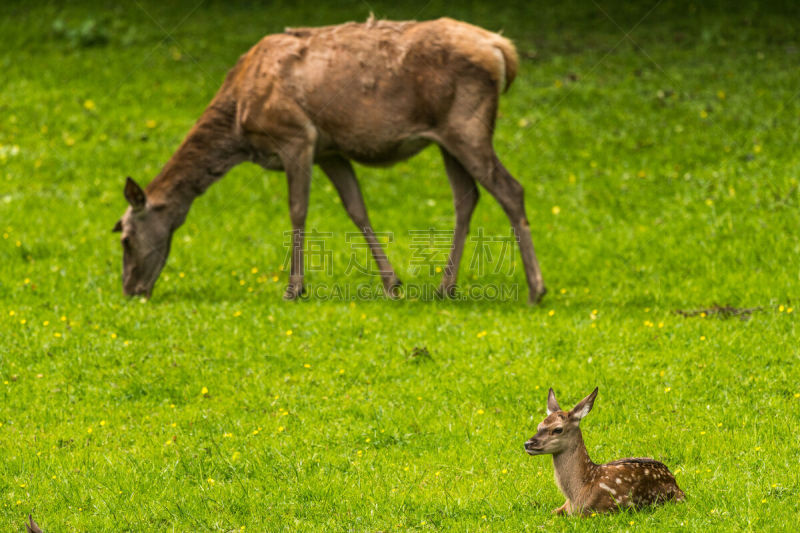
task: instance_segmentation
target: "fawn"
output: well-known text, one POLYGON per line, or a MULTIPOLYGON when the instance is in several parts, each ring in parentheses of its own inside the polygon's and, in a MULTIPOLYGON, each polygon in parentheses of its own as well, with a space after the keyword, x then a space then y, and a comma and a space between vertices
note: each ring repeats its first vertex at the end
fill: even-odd
POLYGON ((598 392, 597 388, 568 412, 563 411, 557 403, 553 389, 549 389, 547 405, 547 417, 538 425, 537 433, 523 445, 529 455, 553 454, 555 481, 567 501, 560 507, 552 511, 556 514, 587 514, 659 504, 670 500, 683 501, 686 495, 679 488, 673 475, 664 463, 648 458, 627 458, 599 465, 592 462, 587 452, 579 425, 582 418, 590 412, 598 392))

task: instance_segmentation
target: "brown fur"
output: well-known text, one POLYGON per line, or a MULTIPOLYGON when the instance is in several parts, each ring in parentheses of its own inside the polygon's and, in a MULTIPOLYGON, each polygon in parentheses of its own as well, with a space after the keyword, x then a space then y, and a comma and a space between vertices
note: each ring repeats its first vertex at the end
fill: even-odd
POLYGON ((440 289, 446 295, 453 290, 472 212, 478 199, 478 181, 502 204, 517 234, 532 302, 538 301, 545 291, 525 215, 522 188, 498 160, 491 145, 499 94, 513 82, 519 64, 513 45, 503 37, 471 25, 446 18, 424 22, 377 21, 373 20, 318 28, 294 28, 264 38, 239 59, 202 117, 158 176, 145 189, 146 202, 133 202, 120 223, 124 248, 123 287, 127 294, 150 294, 166 258, 172 233, 184 220, 193 200, 237 163, 251 160, 266 168, 285 171, 289 182, 290 216, 294 232, 291 273, 286 298, 298 297, 303 291, 302 248, 312 165, 318 163, 334 184, 349 215, 364 234, 380 270, 386 290, 391 294, 399 282, 372 229, 350 161, 373 165, 389 165, 412 156, 431 143, 439 144, 454 194, 457 221, 453 245, 440 289))
POLYGON ((530 455, 552 454, 556 483, 566 499, 564 504, 552 512, 560 514, 585 514, 615 511, 621 508, 636 508, 649 505, 657 505, 671 500, 682 501, 686 496, 678 487, 674 476, 663 463, 649 458, 627 458, 599 465, 592 462, 585 447, 579 425, 580 421, 591 409, 597 394, 597 388, 569 412, 562 411, 555 398, 554 391, 550 389, 548 397, 548 415, 539 425, 537 434, 525 443, 525 449, 530 455))

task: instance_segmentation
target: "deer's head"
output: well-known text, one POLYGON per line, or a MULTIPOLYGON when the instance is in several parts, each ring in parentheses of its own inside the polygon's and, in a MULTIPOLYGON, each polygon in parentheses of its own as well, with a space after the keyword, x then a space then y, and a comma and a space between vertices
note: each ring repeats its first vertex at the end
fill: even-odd
POLYGON ((598 388, 582 400, 571 410, 567 412, 561 409, 555 397, 554 391, 550 387, 547 403, 547 417, 538 425, 536 434, 523 445, 527 453, 531 455, 558 454, 567 449, 571 443, 575 442, 576 437, 580 438, 579 424, 582 418, 588 414, 592 408, 595 399, 598 393, 598 388))
POLYGON ((128 177, 123 191, 129 206, 112 231, 121 233, 121 242, 123 249, 123 291, 127 296, 142 295, 149 297, 168 256, 172 234, 174 229, 168 209, 165 205, 154 205, 149 202, 145 193, 135 181, 128 177))

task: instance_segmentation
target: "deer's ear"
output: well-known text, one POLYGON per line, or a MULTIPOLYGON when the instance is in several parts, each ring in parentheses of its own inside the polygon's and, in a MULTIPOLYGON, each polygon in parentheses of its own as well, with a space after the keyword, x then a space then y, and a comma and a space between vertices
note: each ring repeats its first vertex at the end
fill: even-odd
POLYGON ((579 420, 586 416, 591 410, 596 397, 598 393, 598 388, 596 387, 589 395, 582 400, 574 407, 570 413, 570 416, 579 420))
POLYGON ((114 226, 112 230, 112 232, 122 232, 122 225, 121 220, 118 220, 114 226))
POLYGON ((554 412, 561 411, 561 409, 556 399, 554 391, 551 387, 549 390, 547 404, 547 414, 549 415, 554 412))
POLYGON ((144 192, 141 188, 131 177, 127 177, 124 192, 125 197, 134 211, 140 210, 144 208, 146 203, 146 197, 144 192))

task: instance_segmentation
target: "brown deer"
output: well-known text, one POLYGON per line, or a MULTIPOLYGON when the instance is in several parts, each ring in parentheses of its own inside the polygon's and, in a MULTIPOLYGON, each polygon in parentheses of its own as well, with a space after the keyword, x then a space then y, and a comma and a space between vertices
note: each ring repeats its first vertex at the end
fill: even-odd
POLYGON ((477 181, 499 201, 516 232, 532 304, 546 293, 524 208, 523 189, 496 157, 492 142, 499 97, 516 76, 519 61, 513 44, 498 34, 448 18, 422 22, 377 21, 371 18, 365 23, 349 23, 328 27, 288 29, 283 33, 266 36, 239 59, 205 111, 172 157, 144 191, 128 177, 124 190, 129 206, 114 230, 122 232, 124 293, 149 295, 165 263, 174 231, 184 222, 193 200, 234 166, 248 160, 268 169, 285 171, 288 181, 290 219, 293 230, 290 277, 285 299, 295 299, 303 293, 303 237, 313 164, 318 164, 336 188, 347 213, 363 233, 381 273, 383 286, 391 296, 400 283, 374 233, 350 160, 381 167, 409 158, 431 143, 439 145, 454 196, 456 217, 453 242, 439 291, 444 295, 452 295, 471 216, 479 197, 477 181))
POLYGON ((582 418, 590 412, 598 392, 597 388, 568 412, 562 411, 557 402, 552 387, 547 399, 547 417, 539 424, 536 434, 523 445, 529 455, 552 454, 556 483, 566 499, 564 504, 552 512, 558 514, 587 514, 660 504, 669 500, 684 501, 684 492, 680 490, 673 475, 663 463, 649 458, 627 458, 599 465, 592 462, 587 452, 579 425, 582 418))

